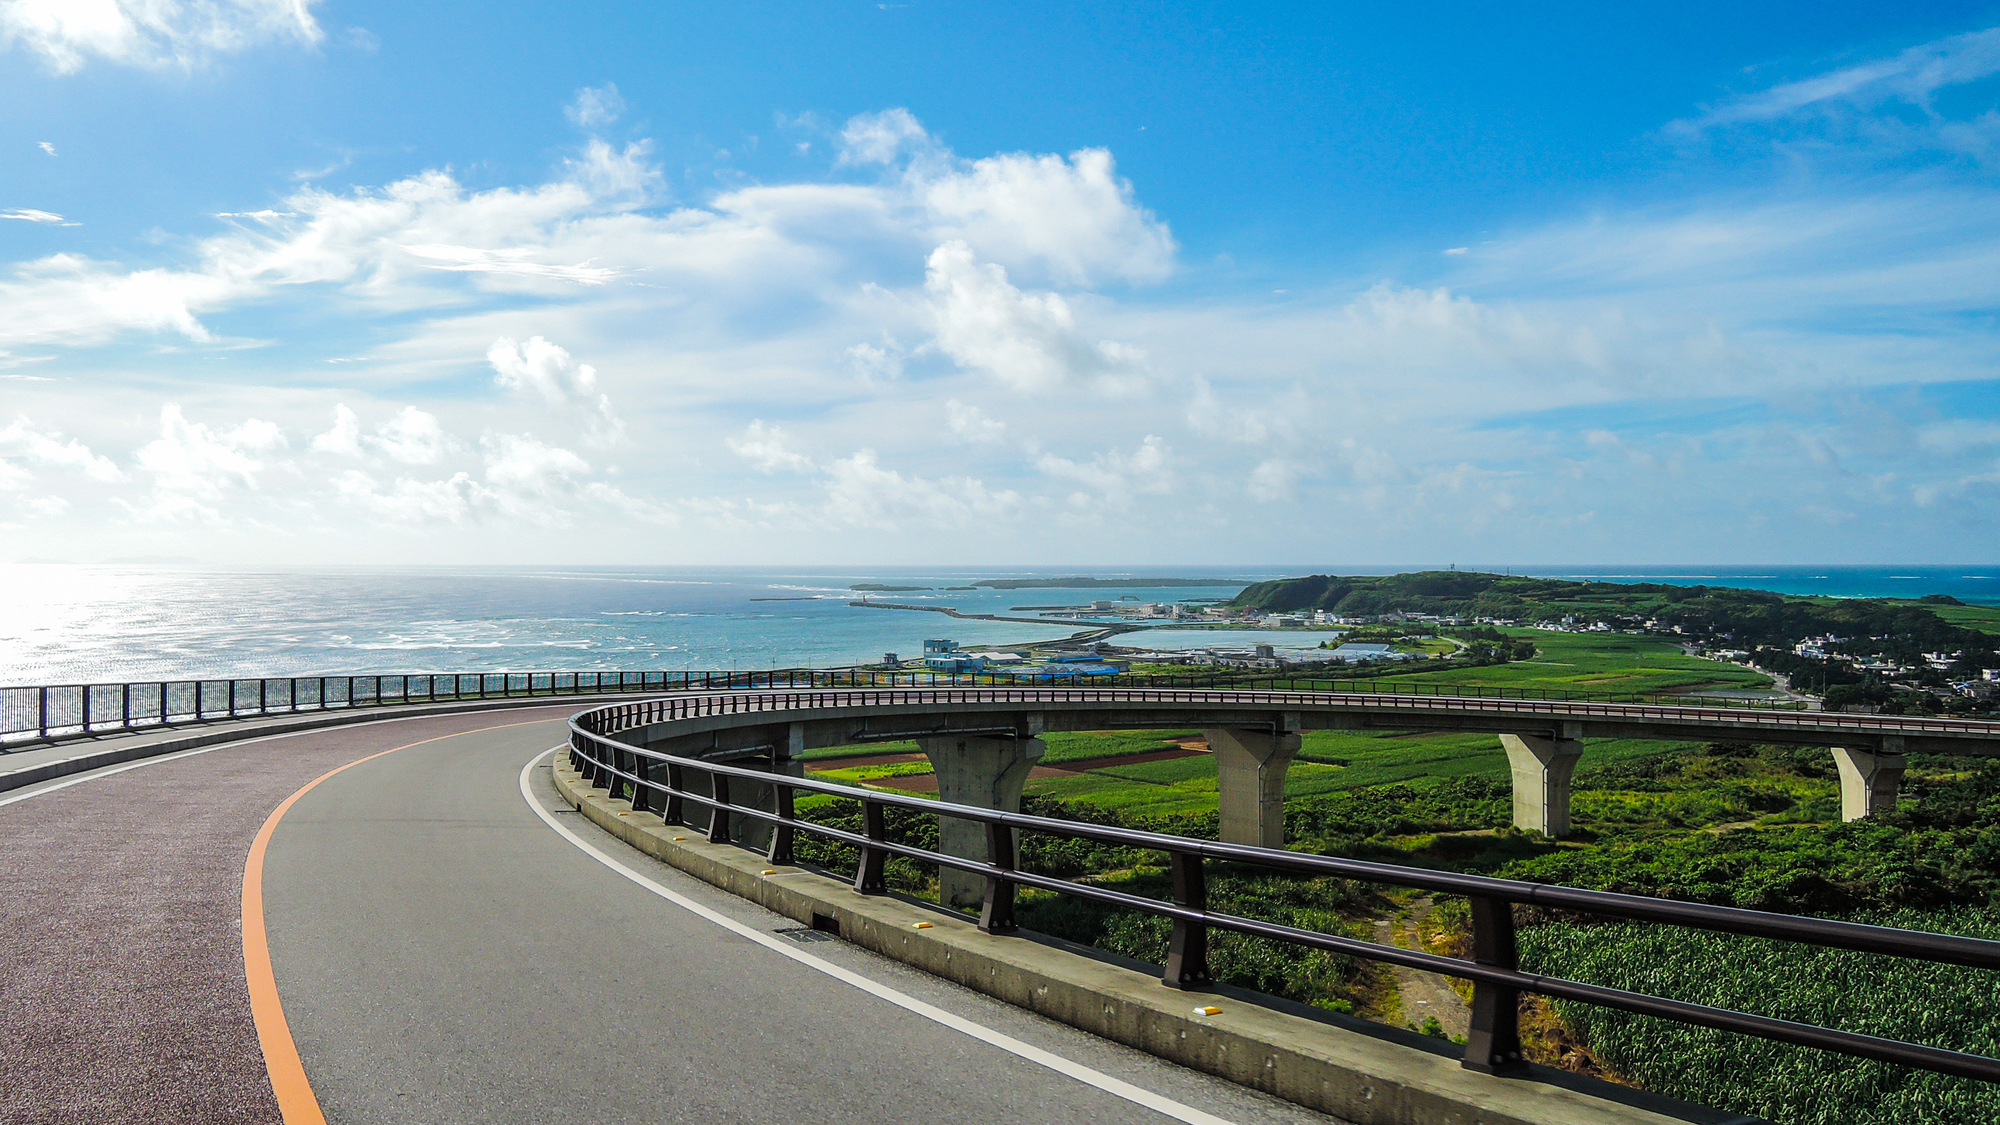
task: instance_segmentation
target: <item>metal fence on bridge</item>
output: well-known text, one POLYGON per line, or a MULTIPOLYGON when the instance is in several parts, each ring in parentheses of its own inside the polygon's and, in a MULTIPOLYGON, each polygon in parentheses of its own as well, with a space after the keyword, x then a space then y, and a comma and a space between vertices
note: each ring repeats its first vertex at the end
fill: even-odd
POLYGON ((1803 711, 1803 704, 1718 697, 1503 688, 1387 678, 1334 678, 1254 673, 1070 675, 908 671, 779 669, 767 671, 543 671, 336 675, 143 681, 116 683, 0 687, 0 744, 240 717, 359 707, 500 698, 731 689, 861 688, 1083 685, 1106 688, 1205 688, 1267 686, 1273 689, 1439 697, 1651 704, 1803 711))
MULTIPOLYGON (((1172 929, 1163 983, 1197 990, 1212 983, 1207 964, 1208 931, 1225 930, 1473 981, 1471 1024, 1462 1065, 1491 1074, 1526 1074, 1518 1026, 1518 997, 1537 994, 1989 1082, 2000 1082, 2000 1059, 1520 971, 1513 910, 1515 905, 1707 930, 2000 971, 2000 942, 1824 919, 1563 887, 1197 839, 999 811, 670 755, 618 741, 615 733, 676 718, 735 713, 757 722, 760 701, 772 710, 809 705, 802 695, 697 698, 612 705, 589 710, 570 720, 570 761, 589 782, 672 824, 685 824, 689 804, 707 808, 707 840, 728 844, 732 814, 772 824, 769 861, 792 864, 795 833, 801 830, 851 845, 860 852, 852 887, 862 894, 887 894, 884 861, 894 855, 980 875, 987 881, 979 928, 996 935, 1015 931, 1015 889, 1026 886, 1171 919, 1172 929), (1205 891, 1208 860, 1464 896, 1471 905, 1473 957, 1466 960, 1212 911, 1205 891), (1109 888, 1016 869, 1014 832, 1035 832, 1165 853, 1172 876, 1172 902, 1147 898, 1109 888), (985 824, 986 856, 981 862, 889 840, 884 810, 890 806, 985 824), (857 801, 863 814, 861 834, 795 817, 793 796, 800 791, 857 801), (732 799, 732 780, 772 790, 774 810, 732 799), (689 770, 708 779, 707 794, 687 786, 689 770)), ((850 706, 881 704, 896 692, 855 692, 850 706)), ((965 692, 966 700, 1028 692, 965 692)), ((845 692, 811 702, 820 711, 845 692)))

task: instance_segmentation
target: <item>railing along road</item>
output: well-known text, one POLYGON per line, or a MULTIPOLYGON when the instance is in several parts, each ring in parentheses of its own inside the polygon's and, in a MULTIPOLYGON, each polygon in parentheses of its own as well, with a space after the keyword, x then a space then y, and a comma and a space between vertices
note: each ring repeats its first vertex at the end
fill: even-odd
MULTIPOLYGON (((582 712, 570 721, 570 762, 592 783, 673 824, 684 824, 688 803, 708 808, 708 840, 728 843, 730 814, 773 824, 768 859, 791 864, 795 832, 802 830, 860 849, 853 887, 863 894, 887 894, 883 863, 895 855, 983 876, 987 883, 979 927, 990 934, 1013 932, 1016 887, 1036 888, 1167 918, 1173 927, 1163 981, 1191 990, 1212 984, 1207 965, 1208 931, 1224 930, 1470 980, 1474 985, 1464 1067, 1489 1073, 1526 1074, 1517 1021, 1518 998, 1525 993, 1576 1001, 1983 1081, 2000 1081, 1999 1059, 1520 971, 1512 910, 1516 904, 1998 970, 2000 942, 1328 857, 1009 813, 667 755, 613 738, 618 732, 688 718, 741 713, 747 723, 768 722, 776 712, 915 702, 935 706, 945 695, 967 702, 1089 702, 1126 706, 1141 692, 1044 691, 814 692, 698 696, 612 705, 582 712), (1327 876, 1468 897, 1475 949, 1469 961, 1212 911, 1207 904, 1206 862, 1228 862, 1295 874, 1327 876), (1171 903, 1015 868, 1015 832, 1031 832, 1157 851, 1167 855, 1174 889, 1171 903), (884 810, 890 806, 985 824, 988 855, 983 862, 890 841, 884 810), (797 818, 792 807, 797 792, 825 794, 860 802, 863 832, 857 833, 797 818), (732 780, 772 787, 775 810, 731 801, 732 780), (687 787, 690 769, 709 779, 707 795, 687 787)), ((1162 702, 1205 702, 1192 696, 1227 695, 1234 701, 1279 693, 1158 692, 1162 702)))
MULTIPOLYGON (((1381 678, 1328 678, 1280 674, 1232 672, 1160 676, 1148 674, 1084 675, 782 669, 766 671, 548 671, 382 674, 137 681, 112 683, 0 687, 0 742, 54 738, 190 722, 301 711, 476 699, 644 692, 686 692, 722 689, 849 689, 996 686, 1002 687, 1086 683, 1097 687, 1171 690, 1263 685, 1276 689, 1427 699, 1608 703, 1757 711, 1761 715, 1808 713, 1816 725, 1834 717, 1783 701, 1750 701, 1732 698, 1509 688, 1381 678)), ((1950 720, 1912 720, 1930 724, 1912 730, 1954 730, 1950 720)))

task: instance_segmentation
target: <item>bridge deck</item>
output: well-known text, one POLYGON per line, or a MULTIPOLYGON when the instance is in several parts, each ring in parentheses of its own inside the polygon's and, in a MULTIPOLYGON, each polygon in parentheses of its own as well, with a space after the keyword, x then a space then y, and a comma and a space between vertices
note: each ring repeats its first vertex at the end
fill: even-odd
MULTIPOLYGON (((561 741, 573 699, 510 712, 370 724, 219 747, 30 787, 0 797, 0 903, 9 939, 0 950, 0 1042, 8 1059, 0 1121, 279 1122, 252 1015, 239 924, 246 853, 261 824, 290 793, 327 771, 398 746, 404 748, 326 779, 290 808, 272 835, 261 887, 277 992, 313 1090, 330 1121, 524 1122, 797 1121, 802 1120, 1148 1122, 1167 1119, 1154 1111, 813 971, 643 891, 557 836, 522 799, 522 769, 561 741)), ((1165 1099, 1234 1121, 1310 1122, 1330 1119, 1061 1026, 836 942, 808 949, 878 984, 1165 1099)), ((797 925, 628 852, 625 861, 712 909, 767 933, 797 925)), ((614 850, 620 846, 572 814, 575 830, 614 850)), ((544 771, 531 775, 538 801, 555 806, 544 771)))
POLYGON ((745 726, 748 716, 767 713, 775 721, 814 723, 810 746, 839 744, 857 733, 877 738, 894 732, 980 726, 977 721, 922 723, 923 716, 1041 715, 1046 731, 1270 723, 1276 718, 1291 730, 1374 728, 1532 734, 1573 729, 1563 737, 1605 737, 1674 740, 1743 740, 1811 745, 1880 746, 1884 738, 1900 740, 1905 751, 2000 754, 2000 722, 1937 718, 1800 711, 1446 696, 1184 689, 944 688, 753 691, 676 695, 646 705, 651 723, 675 723, 675 730, 647 731, 648 736, 745 726))

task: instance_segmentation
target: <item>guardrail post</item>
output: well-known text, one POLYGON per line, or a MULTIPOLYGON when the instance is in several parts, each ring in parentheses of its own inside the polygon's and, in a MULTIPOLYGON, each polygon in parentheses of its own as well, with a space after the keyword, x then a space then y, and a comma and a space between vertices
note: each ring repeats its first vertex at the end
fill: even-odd
POLYGON ((38 697, 38 726, 40 738, 48 738, 48 688, 44 686, 39 688, 38 697))
MULTIPOLYGON (((988 875, 978 929, 988 933, 1009 933, 1018 929, 1014 911, 1016 884, 1004 878, 988 875)), ((1004 824, 988 823, 986 827, 987 857, 989 864, 1006 871, 1014 870, 1014 847, 1012 829, 1004 824)))
MULTIPOLYGON (((853 887, 860 894, 886 894, 884 867, 887 853, 879 849, 864 846, 861 850, 853 887)), ((862 797, 863 833, 871 841, 886 842, 886 827, 883 806, 862 797)))
POLYGON ((707 837, 711 843, 728 843, 731 839, 729 824, 730 784, 726 775, 710 772, 711 796, 717 805, 711 806, 707 837))
MULTIPOLYGON (((1494 1075, 1526 1075, 1529 1067, 1522 1053, 1518 1030, 1519 991, 1498 985, 1475 981, 1471 1009, 1471 1016, 1463 1067, 1494 1075)), ((1476 896, 1470 899, 1474 946, 1473 960, 1478 964, 1511 970, 1518 969, 1518 956, 1511 902, 1476 896)))
POLYGON ((674 761, 667 764, 667 783, 670 791, 667 797, 662 815, 663 821, 668 824, 681 825, 685 824, 684 801, 680 793, 684 790, 684 778, 682 766, 674 761))
POLYGON ((634 813, 649 811, 651 801, 649 788, 644 782, 651 780, 651 762, 634 753, 632 771, 638 779, 632 783, 631 809, 634 813))
MULTIPOLYGON (((1212 983, 1207 961, 1207 927, 1204 923, 1174 918, 1163 984, 1182 989, 1202 988, 1212 983)), ((1174 903, 1179 906, 1206 913, 1205 867, 1201 854, 1192 852, 1170 853, 1174 903)))
MULTIPOLYGON (((794 774, 796 758, 806 744, 803 724, 793 723, 788 725, 784 743, 774 747, 770 759, 774 811, 787 821, 795 816, 795 794, 785 780, 794 774)), ((795 829, 788 823, 781 821, 773 825, 766 859, 773 864, 790 864, 794 862, 795 829)))

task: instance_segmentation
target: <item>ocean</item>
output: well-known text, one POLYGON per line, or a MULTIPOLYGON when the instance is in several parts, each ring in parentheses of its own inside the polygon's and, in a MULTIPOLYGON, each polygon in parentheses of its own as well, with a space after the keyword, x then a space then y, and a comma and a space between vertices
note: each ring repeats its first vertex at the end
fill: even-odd
MULTIPOLYGON (((868 593, 868 599, 1004 615, 1017 606, 1074 605, 1129 595, 1146 602, 1231 597, 1240 582, 1319 572, 1390 573, 1419 567, 1047 568, 1033 571, 939 568, 489 567, 233 569, 128 565, 0 564, 0 686, 204 677, 453 671, 754 669, 833 666, 879 660, 885 652, 919 656, 924 639, 946 637, 964 644, 1007 644, 1064 637, 1074 626, 959 620, 939 614, 852 607, 857 583, 929 588, 868 593), (978 579, 1076 575, 1110 578, 1212 578, 1215 585, 1079 589, 959 589, 978 579)), ((1515 567, 1516 574, 1612 581, 1718 585, 1840 597, 1914 597, 1945 593, 1970 603, 2000 604, 2000 567, 1677 567, 1515 567)), ((1251 630, 1163 637, 1161 646, 1249 643, 1251 630)), ((1292 634, 1270 638, 1308 646, 1317 641, 1292 634)))

